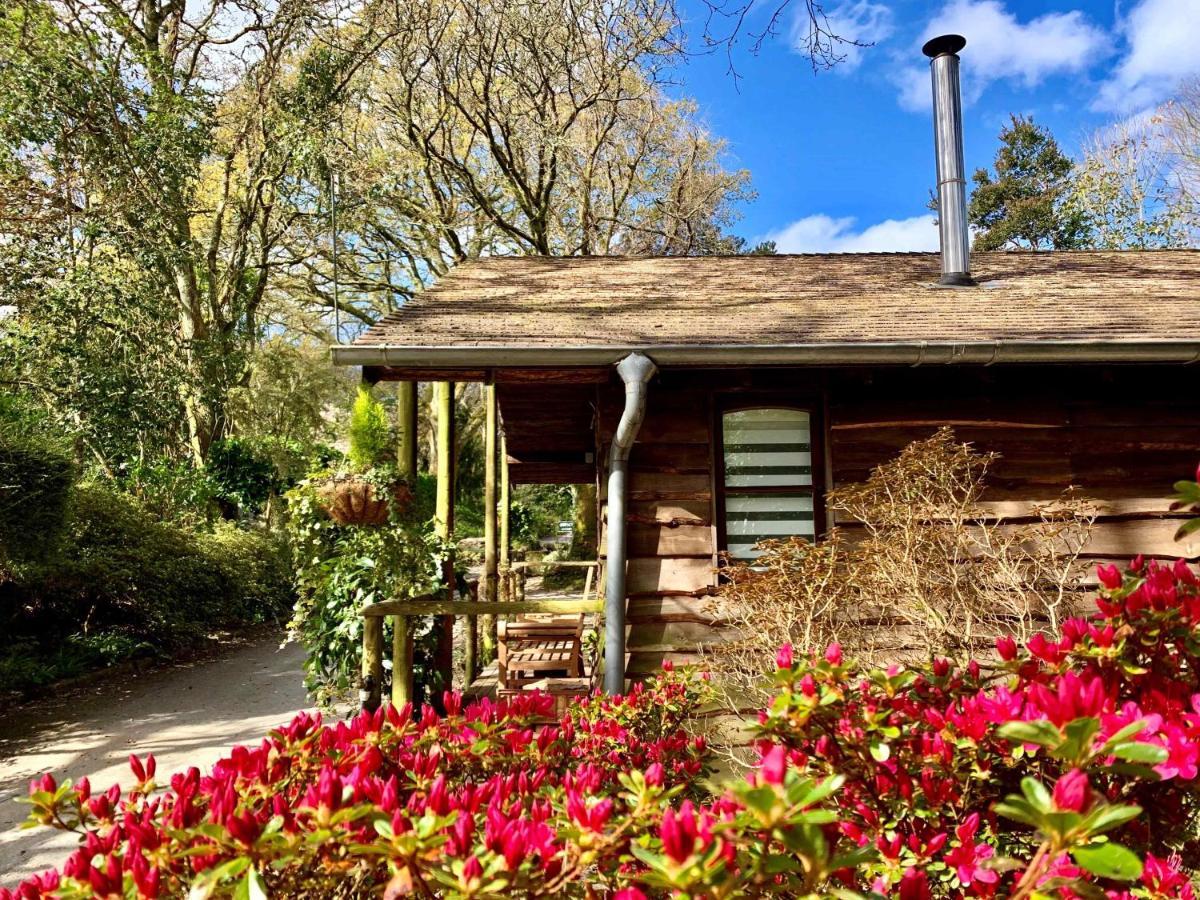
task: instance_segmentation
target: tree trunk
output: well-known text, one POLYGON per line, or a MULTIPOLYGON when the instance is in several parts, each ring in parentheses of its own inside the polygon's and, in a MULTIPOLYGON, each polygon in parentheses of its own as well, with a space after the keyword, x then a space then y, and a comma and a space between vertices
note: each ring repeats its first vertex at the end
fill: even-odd
POLYGON ((591 560, 597 557, 597 493, 595 484, 582 484, 572 486, 574 502, 573 531, 569 555, 571 559, 582 560, 591 560))

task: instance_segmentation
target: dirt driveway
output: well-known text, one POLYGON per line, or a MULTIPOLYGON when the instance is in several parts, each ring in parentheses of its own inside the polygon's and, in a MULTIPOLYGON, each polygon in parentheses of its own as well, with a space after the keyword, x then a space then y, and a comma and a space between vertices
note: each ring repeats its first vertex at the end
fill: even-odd
POLYGON ((27 794, 29 779, 49 770, 58 778, 88 776, 95 790, 102 790, 116 781, 128 786, 133 780, 126 760, 131 752, 156 754, 160 784, 171 773, 195 765, 205 769, 236 743, 255 742, 271 729, 311 703, 302 686, 303 651, 294 643, 280 650, 280 634, 263 635, 200 662, 169 667, 100 683, 61 699, 51 699, 0 718, 0 885, 11 886, 28 874, 59 864, 74 846, 74 837, 46 829, 16 831, 28 808, 15 800, 27 794))

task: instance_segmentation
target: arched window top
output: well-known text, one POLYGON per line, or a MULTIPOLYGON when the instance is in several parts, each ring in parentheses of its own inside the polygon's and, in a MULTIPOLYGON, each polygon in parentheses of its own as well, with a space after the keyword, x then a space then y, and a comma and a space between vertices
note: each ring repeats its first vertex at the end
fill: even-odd
POLYGON ((812 456, 810 415, 807 411, 785 408, 755 408, 726 412, 723 417, 723 433, 725 484, 726 488, 799 485, 812 486, 812 456))
POLYGON ((733 558, 749 560, 759 555, 754 546, 764 540, 798 537, 816 539, 816 507, 812 421, 811 412, 802 409, 765 406, 730 410, 722 414, 724 544, 733 558))

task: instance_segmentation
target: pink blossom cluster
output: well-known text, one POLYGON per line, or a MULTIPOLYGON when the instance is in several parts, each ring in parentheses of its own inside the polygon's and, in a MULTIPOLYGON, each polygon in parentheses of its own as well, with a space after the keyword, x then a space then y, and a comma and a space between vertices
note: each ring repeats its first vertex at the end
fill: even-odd
POLYGON ((1099 572, 1103 587, 1094 617, 1067 620, 1056 637, 1037 633, 1022 647, 1008 635, 995 641, 1001 665, 959 667, 938 659, 925 668, 865 672, 843 662, 840 648, 832 647, 822 658, 794 665, 789 647, 777 659, 782 698, 760 717, 763 760, 786 746, 789 763, 810 774, 839 774, 847 780, 836 798, 840 833, 862 846, 874 846, 884 864, 872 887, 878 892, 914 896, 1016 896, 1034 860, 1040 869, 1021 889, 1051 883, 1062 893, 1070 881, 1103 883, 1111 896, 1193 896, 1186 872, 1200 864, 1200 787, 1197 783, 1200 739, 1200 584, 1190 566, 1136 560, 1127 572, 1104 566, 1099 572), (1097 804, 1138 810, 1119 835, 1145 858, 1135 895, 1075 863, 1070 852, 1050 853, 1044 832, 1016 826, 996 813, 1029 777, 1054 786, 1044 803, 1049 813, 1073 813, 1082 819, 1097 804))
POLYGON ((1189 566, 1138 561, 1126 572, 1104 569, 1096 614, 1024 643, 1001 637, 991 659, 882 670, 859 667, 836 644, 812 659, 781 647, 776 660, 777 697, 758 718, 758 763, 746 778, 714 791, 710 747, 689 726, 710 696, 706 678, 669 668, 625 697, 585 697, 558 721, 551 720, 552 699, 536 694, 468 704, 448 694, 445 714, 388 707, 333 724, 303 713, 252 747, 238 746, 206 775, 193 768, 158 785, 153 758, 129 760, 137 784, 125 791, 40 778, 31 785, 32 821, 78 833, 80 846, 59 869, 0 892, 0 900, 58 897, 275 896, 615 897, 892 896, 913 900, 968 897, 1177 898, 1192 900, 1200 817, 1200 585, 1189 566))

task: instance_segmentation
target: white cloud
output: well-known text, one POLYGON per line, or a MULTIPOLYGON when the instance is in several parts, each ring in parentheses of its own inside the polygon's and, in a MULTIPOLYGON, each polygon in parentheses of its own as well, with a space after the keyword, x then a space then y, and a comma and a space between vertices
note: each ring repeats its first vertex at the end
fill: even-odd
MULTIPOLYGON (((921 42, 939 34, 956 33, 967 38, 967 48, 962 52, 963 97, 965 103, 975 102, 990 83, 1005 79, 1015 79, 1028 88, 1035 86, 1048 76, 1082 71, 1112 49, 1107 34, 1078 10, 1061 13, 1048 13, 1022 23, 998 0, 950 0, 929 20, 922 33, 921 42)), ((928 66, 910 65, 900 70, 894 78, 900 91, 899 101, 904 108, 916 111, 928 109, 931 103, 928 66)))
POLYGON ((1125 113, 1146 108, 1166 99, 1182 78, 1200 73, 1200 4, 1195 0, 1141 0, 1118 22, 1118 30, 1124 38, 1122 56, 1109 80, 1103 84, 1094 104, 1097 108, 1125 113))
MULTIPOLYGON (((830 33, 846 41, 835 48, 837 54, 844 58, 835 68, 835 72, 848 73, 856 69, 863 60, 865 51, 885 41, 894 31, 892 10, 885 5, 864 0, 855 0, 838 5, 827 12, 825 25, 830 33)), ((807 8, 802 3, 797 9, 794 20, 791 40, 793 47, 803 47, 810 27, 810 21, 807 8)))
POLYGON ((890 219, 871 225, 860 231, 855 230, 855 217, 834 218, 822 213, 803 218, 767 235, 766 239, 775 241, 779 253, 906 251, 926 251, 938 249, 938 232, 935 217, 930 214, 903 219, 890 219))

